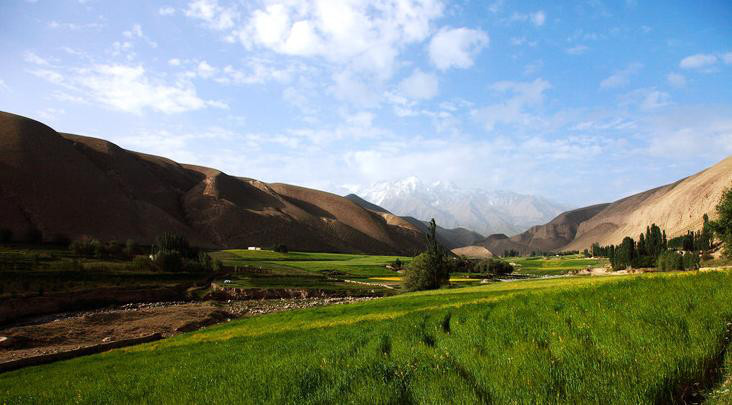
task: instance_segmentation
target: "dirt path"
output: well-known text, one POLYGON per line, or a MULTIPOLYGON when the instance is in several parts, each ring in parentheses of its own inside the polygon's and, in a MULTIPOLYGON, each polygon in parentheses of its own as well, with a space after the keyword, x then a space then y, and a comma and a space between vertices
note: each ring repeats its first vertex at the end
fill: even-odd
POLYGON ((347 297, 343 298, 316 298, 213 302, 177 302, 130 304, 96 310, 63 313, 37 317, 0 328, 0 362, 76 349, 95 345, 106 342, 132 338, 158 333, 165 337, 241 317, 252 316, 301 308, 333 304, 340 304, 372 299, 347 297))

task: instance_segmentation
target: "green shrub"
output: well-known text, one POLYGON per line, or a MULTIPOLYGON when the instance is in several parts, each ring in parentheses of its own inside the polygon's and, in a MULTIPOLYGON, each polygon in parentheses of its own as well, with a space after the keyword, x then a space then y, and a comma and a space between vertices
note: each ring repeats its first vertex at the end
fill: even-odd
POLYGON ((142 256, 137 256, 133 257, 132 262, 129 266, 134 270, 143 271, 148 271, 155 270, 156 268, 152 260, 148 256, 144 256, 140 255, 142 256))
POLYGON ((511 274, 514 270, 512 266, 507 262, 499 259, 491 258, 481 260, 474 265, 474 268, 476 272, 484 274, 498 275, 502 275, 511 274))
POLYGON ((283 244, 277 244, 271 249, 275 252, 284 253, 288 253, 288 251, 289 251, 287 246, 283 244))
POLYGON ((161 251, 156 253, 154 257, 154 263, 156 267, 160 270, 164 272, 176 272, 184 270, 183 267, 183 259, 180 253, 176 251, 161 251))

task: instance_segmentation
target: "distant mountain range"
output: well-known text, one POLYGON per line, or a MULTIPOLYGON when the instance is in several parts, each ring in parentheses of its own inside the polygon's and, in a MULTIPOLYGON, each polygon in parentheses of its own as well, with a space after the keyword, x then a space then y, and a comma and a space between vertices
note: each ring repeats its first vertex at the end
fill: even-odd
MULTIPOLYGON (((436 235, 438 242, 446 248, 451 249, 471 245, 486 238, 482 235, 464 228, 445 228, 438 225, 436 231, 436 235)), ((354 194, 350 194, 345 197, 364 208, 379 214, 386 219, 388 223, 395 223, 405 222, 413 226, 425 234, 428 230, 429 222, 411 217, 400 217, 395 215, 382 207, 369 202, 354 194)))
POLYGON ((442 182, 426 183, 415 177, 409 177, 399 181, 377 183, 371 186, 354 190, 358 196, 399 216, 417 218, 421 220, 435 219, 438 225, 444 228, 456 228, 461 227, 485 235, 500 233, 512 235, 522 232, 535 225, 546 223, 569 207, 538 196, 527 195, 504 191, 490 191, 473 188, 461 188, 452 183, 442 182))

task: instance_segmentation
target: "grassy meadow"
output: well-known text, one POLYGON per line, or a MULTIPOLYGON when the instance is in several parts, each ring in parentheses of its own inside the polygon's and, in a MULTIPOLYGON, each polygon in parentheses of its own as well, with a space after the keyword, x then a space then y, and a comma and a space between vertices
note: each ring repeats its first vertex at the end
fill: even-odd
POLYGON ((732 321, 732 274, 725 272, 691 272, 632 276, 578 277, 497 283, 485 286, 411 293, 361 303, 305 309, 238 320, 153 343, 67 361, 0 374, 0 398, 7 403, 332 403, 664 403, 677 399, 696 382, 703 382, 709 368, 717 364, 725 344, 727 322, 732 321))
POLYGON ((604 267, 609 262, 604 258, 586 258, 582 255, 570 255, 572 256, 551 257, 553 256, 545 257, 539 256, 529 257, 506 258, 506 260, 517 265, 515 268, 515 274, 521 274, 539 276, 545 276, 568 274, 570 271, 581 270, 588 268, 604 267))
POLYGON ((398 273, 385 267, 398 259, 406 264, 412 260, 408 257, 363 255, 355 254, 295 252, 283 253, 266 250, 253 251, 237 249, 212 252, 211 256, 222 261, 225 266, 236 269, 234 273, 226 276, 230 283, 225 286, 240 288, 283 288, 316 289, 336 294, 347 293, 351 295, 389 295, 395 292, 391 289, 383 288, 379 284, 393 284, 398 287, 398 273), (396 282, 377 280, 378 277, 389 279, 395 278, 396 282), (369 284, 346 283, 342 280, 351 280, 369 284))
POLYGON ((383 276, 393 276, 395 272, 384 267, 399 258, 405 265, 412 261, 410 257, 362 255, 356 254, 322 253, 295 252, 281 253, 265 250, 256 251, 242 250, 225 250, 212 253, 212 257, 220 259, 226 266, 237 267, 251 267, 286 271, 292 273, 336 274, 353 278, 363 278, 383 276))

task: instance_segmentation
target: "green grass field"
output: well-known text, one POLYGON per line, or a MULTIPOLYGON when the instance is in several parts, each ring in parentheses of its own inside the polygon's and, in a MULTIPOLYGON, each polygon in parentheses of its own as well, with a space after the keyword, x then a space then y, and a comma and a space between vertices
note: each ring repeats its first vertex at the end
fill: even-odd
MULTIPOLYGON (((239 270, 225 277, 231 281, 226 287, 246 288, 261 288, 276 289, 283 288, 316 289, 339 295, 345 294, 356 295, 391 295, 395 291, 378 286, 384 281, 372 280, 374 276, 389 277, 398 276, 397 272, 386 268, 387 264, 393 263, 397 258, 396 256, 379 256, 348 254, 296 252, 282 253, 265 250, 256 251, 242 250, 227 250, 210 253, 213 257, 222 261, 224 265, 239 270), (370 286, 344 282, 343 280, 353 280, 370 283, 370 286)), ((403 262, 408 263, 412 258, 398 257, 403 262)))
POLYGON ((360 303, 298 310, 239 320, 158 342, 92 356, 0 374, 0 397, 6 403, 336 403, 660 403, 676 398, 676 391, 701 379, 725 345, 726 323, 732 320, 732 274, 724 272, 695 272, 633 276, 582 277, 497 283, 485 286, 412 293, 360 303))
POLYGON ((394 276, 395 272, 386 268, 386 265, 393 262, 398 258, 405 264, 411 261, 409 257, 361 255, 351 254, 323 253, 290 252, 285 254, 271 251, 226 250, 219 252, 213 252, 212 256, 221 260, 228 266, 247 266, 286 271, 291 274, 304 271, 312 273, 325 274, 336 272, 344 276, 354 278, 364 278, 382 276, 394 276))
POLYGON ((573 256, 551 257, 537 257, 507 258, 506 260, 518 265, 515 272, 518 274, 522 274, 539 276, 550 275, 562 275, 574 270, 581 270, 590 267, 604 267, 607 263, 607 259, 602 259, 586 258, 580 255, 571 255, 573 256))

